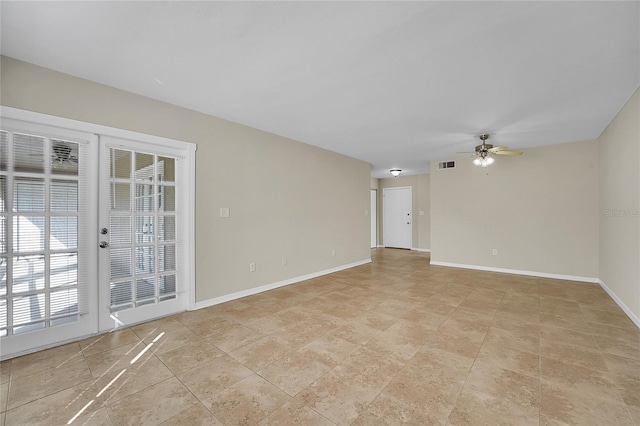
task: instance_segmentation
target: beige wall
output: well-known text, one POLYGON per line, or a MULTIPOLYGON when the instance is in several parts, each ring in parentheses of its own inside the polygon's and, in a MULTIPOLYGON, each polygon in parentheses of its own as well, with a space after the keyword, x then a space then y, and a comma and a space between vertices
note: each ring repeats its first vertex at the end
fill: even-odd
POLYGON ((370 189, 376 189, 376 191, 379 187, 379 179, 375 178, 371 178, 370 181, 370 189))
POLYGON ((1 105, 196 143, 196 300, 201 301, 364 260, 370 258, 370 222, 366 212, 370 207, 370 167, 367 163, 238 124, 8 58, 1 57, 1 105), (230 207, 231 218, 221 219, 218 214, 221 207, 230 207), (249 262, 256 262, 257 272, 249 273, 249 262), (283 256, 287 256, 287 266, 281 265, 283 256))
POLYGON ((626 306, 635 315, 636 321, 640 318, 640 219, 639 215, 640 203, 640 88, 635 93, 599 138, 600 172, 600 207, 599 212, 600 246, 600 279, 626 306))
POLYGON ((421 174, 417 175, 401 176, 394 178, 389 178, 379 179, 379 194, 378 201, 379 221, 378 219, 379 229, 378 237, 379 244, 384 245, 383 224, 383 193, 384 188, 402 187, 412 187, 412 214, 413 218, 412 229, 412 235, 413 249, 429 250, 431 246, 430 241, 430 191, 429 174, 421 174))
POLYGON ((431 237, 432 261, 592 278, 598 278, 598 141, 591 140, 524 150, 522 157, 497 157, 495 164, 485 169, 473 165, 470 158, 456 158, 456 168, 438 170, 436 161, 431 163, 431 237), (491 255, 494 248, 498 250, 498 256, 491 255))

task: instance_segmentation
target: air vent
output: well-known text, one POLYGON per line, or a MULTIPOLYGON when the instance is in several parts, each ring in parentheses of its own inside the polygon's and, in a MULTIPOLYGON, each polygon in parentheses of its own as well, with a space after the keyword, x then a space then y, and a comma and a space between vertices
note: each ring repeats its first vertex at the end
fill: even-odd
POLYGON ((455 166, 455 161, 450 161, 446 162, 439 162, 439 164, 438 168, 441 169, 454 168, 455 166))

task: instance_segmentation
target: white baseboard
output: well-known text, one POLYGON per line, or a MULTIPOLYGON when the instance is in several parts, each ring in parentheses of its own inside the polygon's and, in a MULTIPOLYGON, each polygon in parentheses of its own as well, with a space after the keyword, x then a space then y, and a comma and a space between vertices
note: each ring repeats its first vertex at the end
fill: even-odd
POLYGON ((519 275, 531 276, 545 278, 559 279, 573 281, 595 283, 599 283, 599 278, 556 274, 532 271, 517 270, 474 265, 470 265, 435 261, 431 260, 430 263, 432 265, 477 270, 495 272, 519 275))
POLYGON ((432 251, 429 249, 415 248, 411 248, 412 251, 425 252, 429 253, 432 251))
POLYGON ((281 281, 253 288, 214 298, 198 302, 195 303, 194 310, 208 307, 249 296, 267 291, 299 282, 322 276, 369 263, 371 263, 371 259, 367 259, 321 271, 301 276, 296 277, 281 281))
POLYGON ((618 305, 634 323, 640 329, 640 318, 634 314, 614 292, 608 288, 602 280, 598 280, 599 284, 618 305))

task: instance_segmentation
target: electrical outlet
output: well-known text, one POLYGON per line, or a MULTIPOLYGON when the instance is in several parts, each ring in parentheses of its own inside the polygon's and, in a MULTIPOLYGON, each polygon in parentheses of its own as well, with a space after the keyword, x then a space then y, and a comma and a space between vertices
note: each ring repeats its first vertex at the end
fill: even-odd
POLYGON ((253 261, 252 263, 250 263, 249 267, 249 271, 251 272, 255 272, 256 270, 256 265, 253 261))
POLYGON ((287 257, 285 256, 286 257, 282 257, 282 264, 283 266, 287 265, 287 257))
POLYGON ((498 253, 497 249, 493 248, 495 249, 492 249, 492 255, 497 256, 498 254, 498 253))
POLYGON ((335 249, 332 249, 332 256, 335 256, 335 249))
POLYGON ((229 218, 230 216, 230 209, 228 208, 220 208, 220 218, 229 218))

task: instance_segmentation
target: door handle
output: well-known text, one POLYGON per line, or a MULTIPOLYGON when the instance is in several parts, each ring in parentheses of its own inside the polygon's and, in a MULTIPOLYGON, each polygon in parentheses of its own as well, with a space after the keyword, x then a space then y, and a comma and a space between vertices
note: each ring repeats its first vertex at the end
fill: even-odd
POLYGON ((105 241, 101 241, 99 244, 99 247, 105 249, 103 248, 107 248, 109 245, 109 243, 105 241))

